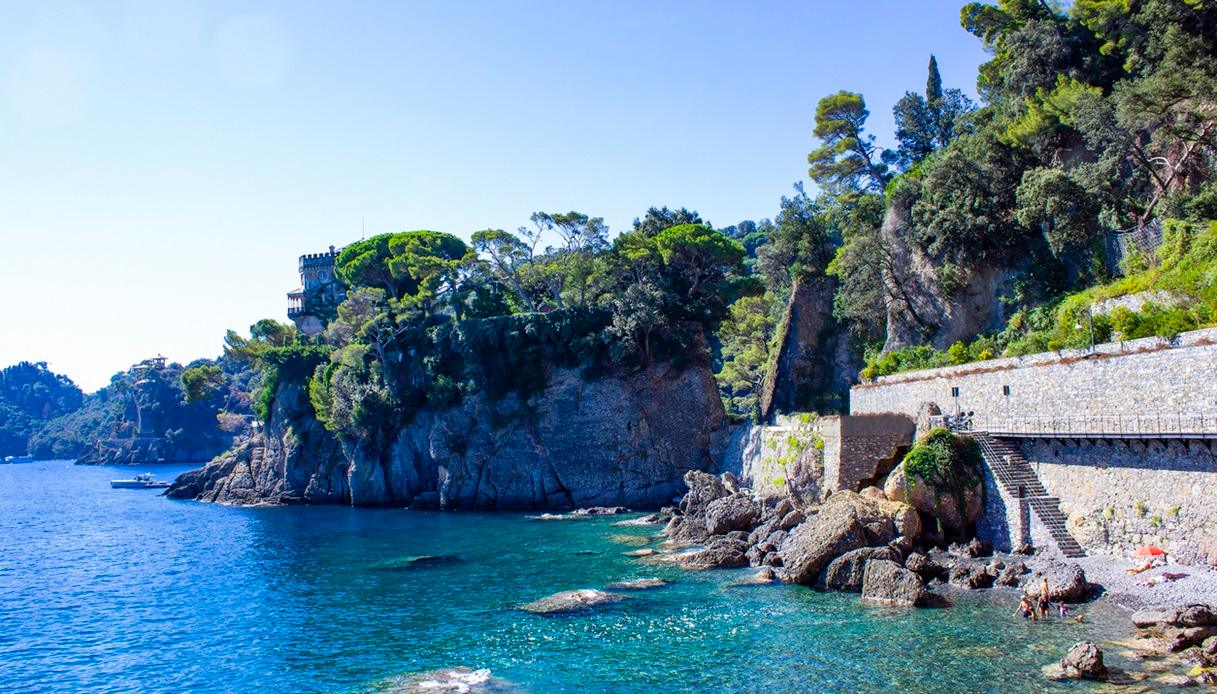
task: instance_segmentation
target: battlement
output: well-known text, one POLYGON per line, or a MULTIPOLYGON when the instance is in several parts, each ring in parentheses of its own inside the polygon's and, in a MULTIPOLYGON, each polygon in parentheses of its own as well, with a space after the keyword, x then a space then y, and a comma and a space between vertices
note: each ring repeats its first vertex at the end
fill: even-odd
POLYGON ((325 268, 332 267, 337 256, 342 251, 330 245, 328 252, 306 254, 299 256, 299 269, 302 273, 306 268, 325 268))

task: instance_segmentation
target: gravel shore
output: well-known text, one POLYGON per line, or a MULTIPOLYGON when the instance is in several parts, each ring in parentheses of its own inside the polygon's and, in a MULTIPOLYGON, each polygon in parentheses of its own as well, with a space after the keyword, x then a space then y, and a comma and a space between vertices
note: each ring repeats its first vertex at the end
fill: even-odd
POLYGON ((1126 569, 1139 565, 1140 561, 1110 556, 1094 555, 1069 561, 1082 567, 1089 583, 1101 585, 1106 591, 1103 598, 1130 610, 1195 602, 1217 604, 1217 571, 1209 567, 1171 564, 1154 568, 1136 575, 1129 575, 1126 569), (1186 574, 1186 577, 1171 581, 1163 581, 1153 585, 1139 585, 1141 581, 1161 576, 1165 573, 1186 574))

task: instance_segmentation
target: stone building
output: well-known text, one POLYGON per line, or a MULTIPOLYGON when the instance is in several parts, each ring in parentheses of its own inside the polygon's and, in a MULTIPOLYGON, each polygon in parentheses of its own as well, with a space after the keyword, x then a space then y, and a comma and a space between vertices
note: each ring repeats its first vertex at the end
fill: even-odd
POLYGON ((345 288, 334 274, 334 263, 341 250, 331 245, 327 252, 301 255, 298 264, 301 286, 286 295, 289 302, 287 315, 301 333, 311 336, 321 333, 334 315, 337 307, 345 297, 345 288))

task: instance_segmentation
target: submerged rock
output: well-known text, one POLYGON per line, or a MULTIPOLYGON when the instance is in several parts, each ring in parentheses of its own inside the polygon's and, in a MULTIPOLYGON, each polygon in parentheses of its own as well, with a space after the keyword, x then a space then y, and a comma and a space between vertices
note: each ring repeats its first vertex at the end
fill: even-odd
POLYGON ((505 680, 493 676, 490 670, 464 667, 456 667, 415 674, 387 680, 378 684, 374 689, 391 694, 493 694, 522 691, 519 687, 505 680))
POLYGON ((593 589, 578 589, 559 592, 521 606, 523 610, 537 614, 556 614, 580 611, 606 604, 610 604, 623 600, 626 596, 593 589))
POLYGON ((764 566, 747 577, 730 583, 729 586, 736 587, 760 586, 771 585, 776 582, 778 578, 774 570, 768 566, 764 566))
POLYGON ((658 554, 659 552, 652 548, 643 548, 639 549, 627 551, 621 553, 625 556, 638 558, 641 557, 646 557, 658 554))
POLYGON ((897 562, 881 559, 873 559, 866 562, 864 571, 862 587, 862 598, 866 601, 879 604, 909 607, 923 605, 928 601, 929 595, 920 576, 900 566, 897 562))
POLYGON ((660 578, 644 578, 630 579, 612 583, 605 586, 606 590, 644 590, 656 588, 667 585, 666 581, 660 578))
POLYGON ((461 557, 454 555, 418 555, 386 560, 375 564, 371 568, 376 571, 411 571, 447 565, 458 564, 464 561, 461 557))
POLYGON ((627 556, 649 556, 660 553, 656 548, 645 547, 642 549, 630 549, 629 552, 623 552, 621 553, 627 556))

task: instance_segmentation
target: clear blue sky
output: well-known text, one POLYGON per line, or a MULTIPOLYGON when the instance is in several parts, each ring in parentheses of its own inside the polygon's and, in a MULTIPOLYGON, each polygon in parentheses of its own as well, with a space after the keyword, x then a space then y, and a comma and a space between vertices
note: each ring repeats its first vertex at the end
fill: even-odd
POLYGON ((285 320, 285 292, 297 286, 296 256, 359 238, 364 218, 368 234, 428 227, 461 235, 487 227, 515 229, 535 210, 578 210, 604 217, 615 233, 652 205, 689 206, 717 225, 772 216, 793 182, 805 179, 815 103, 840 88, 863 92, 872 113, 871 128, 890 143, 892 104, 907 90, 923 90, 928 55, 937 54, 946 85, 974 91, 975 67, 985 58, 977 41, 958 28, 959 0, 819 2, 229 2, 210 0, 109 0, 93 3, 0 1, 0 365, 43 359, 91 391, 137 359, 159 353, 181 362, 220 353, 222 333, 269 316, 285 320))

